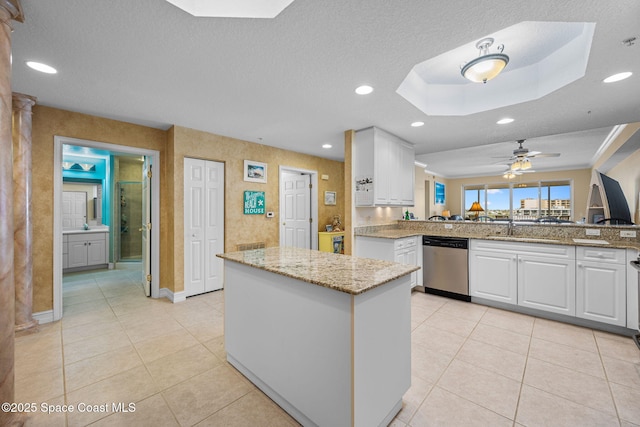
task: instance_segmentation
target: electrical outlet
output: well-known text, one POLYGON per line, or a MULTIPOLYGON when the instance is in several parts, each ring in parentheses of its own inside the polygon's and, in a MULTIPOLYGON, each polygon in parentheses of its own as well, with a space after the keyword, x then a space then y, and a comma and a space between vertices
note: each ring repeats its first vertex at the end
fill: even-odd
POLYGON ((270 212, 272 211, 268 212, 267 211, 266 216, 268 218, 273 218, 274 216, 274 212, 270 212))
POLYGON ((452 229, 453 227, 453 225, 451 224, 446 224, 444 225, 445 229, 452 229))
POLYGON ((599 236, 601 235, 600 230, 596 229, 586 229, 585 231, 587 236, 599 236))
POLYGON ((620 231, 620 237, 626 237, 635 238, 636 236, 636 231, 632 230, 623 230, 625 231, 620 231))

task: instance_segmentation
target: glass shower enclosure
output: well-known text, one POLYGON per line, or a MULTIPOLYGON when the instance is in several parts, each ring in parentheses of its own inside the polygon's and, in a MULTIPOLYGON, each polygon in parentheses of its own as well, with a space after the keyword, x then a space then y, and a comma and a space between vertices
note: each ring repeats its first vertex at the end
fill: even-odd
POLYGON ((142 182, 126 181, 118 181, 117 186, 117 194, 119 195, 118 206, 118 216, 113 225, 119 225, 118 242, 116 249, 116 259, 120 262, 140 262, 142 259, 142 232, 140 228, 143 221, 143 187, 142 182))

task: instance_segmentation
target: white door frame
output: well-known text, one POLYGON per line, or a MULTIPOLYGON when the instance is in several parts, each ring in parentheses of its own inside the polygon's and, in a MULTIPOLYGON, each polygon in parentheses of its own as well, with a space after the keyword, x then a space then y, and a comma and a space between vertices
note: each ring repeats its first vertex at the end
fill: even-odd
POLYGON ((279 166, 279 179, 278 184, 279 198, 279 224, 278 228, 279 232, 279 242, 280 246, 284 246, 284 233, 282 233, 282 222, 280 219, 284 211, 284 197, 280 190, 283 177, 283 173, 287 172, 292 173, 306 174, 311 176, 311 182, 312 186, 311 191, 311 216, 312 220, 311 225, 311 249, 318 250, 318 244, 318 175, 317 171, 303 169, 285 166, 279 166))
POLYGON ((153 280, 151 290, 151 297, 156 298, 160 296, 160 195, 160 151, 118 145, 109 143, 59 136, 54 136, 54 169, 53 173, 54 187, 53 226, 53 321, 61 319, 63 314, 62 269, 63 262, 62 257, 62 216, 61 212, 62 202, 62 150, 64 144, 80 146, 122 153, 148 156, 152 158, 152 164, 156 165, 156 170, 151 179, 151 188, 152 200, 151 213, 153 226, 151 231, 152 245, 152 252, 151 256, 153 280))

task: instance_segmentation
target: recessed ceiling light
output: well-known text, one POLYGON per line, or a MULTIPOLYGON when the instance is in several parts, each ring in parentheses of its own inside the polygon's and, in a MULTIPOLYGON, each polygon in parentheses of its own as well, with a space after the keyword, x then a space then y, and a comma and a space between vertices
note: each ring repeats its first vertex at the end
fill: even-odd
POLYGON ((515 120, 512 118, 504 118, 499 120, 495 123, 500 124, 508 124, 513 122, 515 120))
POLYGON ((411 126, 414 127, 420 127, 424 125, 424 122, 420 121, 418 121, 411 123, 411 126))
POLYGON ((57 70, 49 65, 33 61, 26 61, 26 65, 33 69, 44 73, 51 74, 56 74, 57 70))
POLYGON ((330 144, 324 144, 323 143, 322 148, 327 149, 333 148, 332 147, 332 145, 330 144))
POLYGON ((370 86, 366 85, 362 85, 355 89, 355 92, 360 95, 365 95, 369 94, 373 92, 373 88, 370 86))
POLYGON ((608 83, 610 83, 620 81, 625 79, 629 77, 634 73, 631 72, 621 72, 623 73, 618 73, 610 76, 604 79, 603 82, 608 83))

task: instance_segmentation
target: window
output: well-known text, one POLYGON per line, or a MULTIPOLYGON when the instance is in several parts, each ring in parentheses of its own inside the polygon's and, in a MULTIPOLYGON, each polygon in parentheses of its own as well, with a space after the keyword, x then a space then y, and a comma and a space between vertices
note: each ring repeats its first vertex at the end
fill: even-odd
POLYGON ((476 185, 464 186, 464 203, 466 217, 474 217, 475 213, 469 212, 472 202, 479 201, 484 210, 479 214, 496 219, 533 220, 546 217, 551 217, 563 220, 572 220, 572 181, 538 181, 540 182, 476 185))

